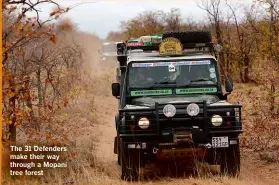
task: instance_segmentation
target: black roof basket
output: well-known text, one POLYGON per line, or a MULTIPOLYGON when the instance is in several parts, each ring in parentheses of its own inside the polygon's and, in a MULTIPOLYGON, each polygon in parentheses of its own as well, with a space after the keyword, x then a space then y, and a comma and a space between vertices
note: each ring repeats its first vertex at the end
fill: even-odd
MULTIPOLYGON (((211 41, 211 33, 208 31, 184 31, 182 32, 168 32, 164 33, 162 39, 169 38, 167 37, 172 37, 176 38, 180 41, 183 46, 184 51, 185 50, 194 49, 202 50, 208 52, 212 52, 216 55, 214 51, 214 45, 211 41)), ((122 43, 117 45, 117 51, 118 55, 127 55, 127 51, 132 50, 140 50, 138 49, 145 51, 159 51, 159 47, 160 43, 155 44, 151 46, 126 46, 125 42, 122 43)))

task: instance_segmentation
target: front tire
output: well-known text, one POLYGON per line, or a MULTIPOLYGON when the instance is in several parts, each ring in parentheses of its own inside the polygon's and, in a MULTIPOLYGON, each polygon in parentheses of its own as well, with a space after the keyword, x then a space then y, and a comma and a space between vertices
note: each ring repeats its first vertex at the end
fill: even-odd
POLYGON ((121 153, 119 144, 120 144, 118 141, 117 148, 117 164, 120 165, 121 165, 121 153))
POLYGON ((143 165, 143 161, 141 151, 125 151, 123 139, 120 139, 120 152, 119 157, 120 155, 121 173, 121 179, 127 181, 136 181, 140 180, 141 173, 140 172, 141 168, 145 165, 143 165))
POLYGON ((239 144, 235 145, 232 145, 228 148, 225 149, 221 151, 220 156, 220 170, 222 175, 227 175, 231 176, 236 177, 239 175, 240 171, 240 153, 239 144))
POLYGON ((114 140, 114 154, 118 155, 117 156, 117 164, 120 165, 120 152, 118 139, 117 135, 114 140))

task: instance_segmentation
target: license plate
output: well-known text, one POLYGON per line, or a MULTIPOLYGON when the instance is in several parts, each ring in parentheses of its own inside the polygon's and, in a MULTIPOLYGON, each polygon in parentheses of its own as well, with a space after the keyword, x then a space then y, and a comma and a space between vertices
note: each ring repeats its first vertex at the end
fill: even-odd
POLYGON ((212 147, 215 148, 225 148, 229 147, 229 144, 228 137, 226 136, 222 137, 212 137, 212 147))

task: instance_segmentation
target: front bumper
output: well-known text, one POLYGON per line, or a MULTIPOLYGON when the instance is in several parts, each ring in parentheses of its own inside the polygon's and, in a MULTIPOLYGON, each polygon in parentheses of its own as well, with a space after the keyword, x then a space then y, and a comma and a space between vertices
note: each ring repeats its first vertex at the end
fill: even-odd
POLYGON ((120 137, 131 137, 134 139, 140 139, 145 137, 152 138, 152 140, 156 140, 160 141, 170 137, 174 135, 174 132, 181 130, 182 131, 190 131, 193 135, 195 142, 207 142, 207 138, 211 137, 211 135, 221 134, 238 135, 242 133, 241 110, 241 105, 236 105, 208 106, 205 101, 197 103, 200 108, 200 113, 196 116, 192 117, 188 115, 186 111, 187 107, 190 103, 176 103, 172 104, 177 108, 177 113, 173 118, 168 118, 164 115, 162 110, 166 104, 160 104, 156 103, 154 108, 134 109, 123 109, 119 110, 120 119, 117 128, 120 137), (211 123, 211 117, 215 114, 220 115, 224 120, 222 125, 218 127, 214 127, 211 123), (138 120, 142 117, 147 118, 150 122, 150 126, 146 129, 142 129, 138 127, 138 120), (237 121, 234 114, 235 109, 239 109, 239 118, 237 121), (229 126, 227 125, 229 122, 229 126))
POLYGON ((241 114, 240 112, 238 121, 234 118, 234 113, 227 114, 229 111, 237 109, 241 112, 241 105, 226 105, 215 107, 207 105, 205 101, 199 103, 197 103, 201 111, 197 116, 191 117, 184 112, 188 104, 186 103, 177 103, 173 104, 177 109, 178 114, 171 118, 166 118, 162 112, 162 110, 165 105, 156 103, 154 108, 146 109, 124 110, 119 110, 120 117, 125 118, 122 122, 117 125, 118 137, 124 138, 123 139, 126 150, 143 150, 149 153, 154 153, 154 150, 174 149, 199 148, 203 148, 207 149, 212 148, 219 148, 213 145, 213 138, 218 137, 226 137, 228 143, 225 147, 232 145, 238 144, 238 137, 242 132, 241 114), (150 121, 150 125, 148 129, 141 129, 136 127, 137 123, 137 118, 141 117, 147 117, 150 121), (211 115, 218 114, 224 118, 224 123, 219 127, 214 127, 211 123, 211 115), (226 125, 229 120, 231 126, 226 125), (129 119, 133 117, 136 119, 129 119))
MULTIPOLYGON (((124 148, 128 150, 141 150, 150 151, 153 153, 157 153, 156 150, 169 149, 173 149, 192 148, 202 148, 206 149, 217 148, 228 148, 229 146, 238 144, 238 142, 239 142, 237 137, 228 137, 228 140, 229 142, 227 147, 214 147, 212 142, 212 138, 208 138, 207 142, 203 143, 197 143, 192 141, 186 142, 188 141, 180 142, 166 142, 152 141, 146 142, 144 141, 140 142, 130 141, 124 142, 124 148)), ((226 135, 221 135, 224 136, 226 135)))
POLYGON ((124 147, 126 151, 135 151, 142 152, 146 155, 146 160, 150 161, 157 160, 166 162, 170 160, 189 160, 193 159, 193 157, 198 160, 200 160, 198 159, 204 160, 212 164, 214 163, 212 156, 212 154, 219 150, 220 149, 225 148, 229 148, 230 146, 238 144, 239 141, 238 138, 229 138, 229 145, 226 147, 213 147, 213 143, 210 142, 212 141, 208 141, 208 143, 202 144, 190 142, 176 143, 161 143, 157 141, 149 142, 124 142, 124 147))

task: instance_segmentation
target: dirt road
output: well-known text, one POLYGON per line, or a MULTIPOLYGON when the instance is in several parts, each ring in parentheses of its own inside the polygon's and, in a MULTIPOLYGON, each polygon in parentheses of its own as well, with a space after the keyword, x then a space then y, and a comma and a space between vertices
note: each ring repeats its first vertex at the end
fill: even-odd
POLYGON ((116 98, 111 97, 103 98, 105 97, 101 97, 96 100, 97 101, 96 103, 100 105, 100 109, 98 109, 98 121, 100 123, 98 126, 100 132, 99 135, 99 140, 97 153, 98 161, 102 163, 102 164, 106 169, 109 175, 114 176, 118 176, 120 171, 119 167, 116 163, 116 156, 113 152, 114 143, 113 143, 116 132, 114 125, 114 116, 117 110, 117 103, 115 99, 116 98))

